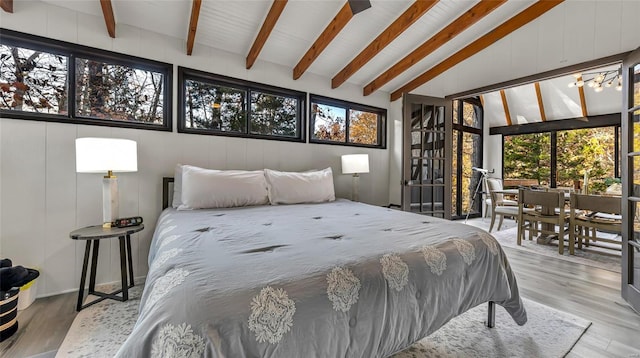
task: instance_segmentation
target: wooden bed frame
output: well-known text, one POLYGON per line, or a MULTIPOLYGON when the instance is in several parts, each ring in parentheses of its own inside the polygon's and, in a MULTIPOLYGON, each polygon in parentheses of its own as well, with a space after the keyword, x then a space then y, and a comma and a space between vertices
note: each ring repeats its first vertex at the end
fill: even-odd
MULTIPOLYGON (((173 191, 174 177, 163 177, 162 200, 162 211, 170 206, 170 201, 173 197, 173 191)), ((487 319, 484 324, 489 328, 493 328, 495 325, 495 302, 491 301, 488 301, 488 310, 487 319)))

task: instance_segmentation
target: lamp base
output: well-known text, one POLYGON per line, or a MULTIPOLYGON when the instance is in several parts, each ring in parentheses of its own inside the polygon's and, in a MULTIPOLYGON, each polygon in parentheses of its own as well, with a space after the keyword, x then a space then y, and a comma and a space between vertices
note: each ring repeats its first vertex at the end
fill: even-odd
POLYGON ((115 221, 118 217, 119 208, 118 199, 118 193, 117 178, 114 176, 107 176, 103 178, 103 227, 107 228, 111 227, 111 223, 115 221))
POLYGON ((352 201, 359 201, 359 175, 358 173, 354 173, 352 177, 352 201))

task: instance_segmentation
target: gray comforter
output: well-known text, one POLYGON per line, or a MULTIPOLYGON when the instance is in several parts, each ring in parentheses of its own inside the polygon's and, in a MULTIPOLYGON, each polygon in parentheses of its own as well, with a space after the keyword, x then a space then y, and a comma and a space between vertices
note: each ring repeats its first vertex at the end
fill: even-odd
POLYGON ((386 357, 405 348, 436 330, 452 318, 481 303, 492 301, 503 306, 520 326, 527 320, 514 275, 501 248, 492 236, 481 230, 463 224, 342 200, 333 203, 188 211, 165 210, 160 216, 149 254, 149 271, 140 307, 140 314, 133 331, 117 355, 123 357, 386 357))

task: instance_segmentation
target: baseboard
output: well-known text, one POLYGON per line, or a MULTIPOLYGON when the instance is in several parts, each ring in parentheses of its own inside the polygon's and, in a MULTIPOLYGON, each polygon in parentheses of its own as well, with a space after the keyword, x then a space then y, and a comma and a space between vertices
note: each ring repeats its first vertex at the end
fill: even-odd
MULTIPOLYGON (((48 293, 36 296, 36 299, 44 298, 59 295, 68 293, 77 292, 80 290, 76 288, 73 289, 71 289, 50 293, 48 293)), ((96 286, 105 285, 109 285, 120 284, 121 280, 117 280, 117 281, 106 282, 102 282, 96 283, 96 286)), ((146 280, 146 275, 144 276, 134 277, 135 282, 140 283, 138 282, 142 282, 146 280)), ((88 285, 84 287, 86 292, 88 289, 88 285)))

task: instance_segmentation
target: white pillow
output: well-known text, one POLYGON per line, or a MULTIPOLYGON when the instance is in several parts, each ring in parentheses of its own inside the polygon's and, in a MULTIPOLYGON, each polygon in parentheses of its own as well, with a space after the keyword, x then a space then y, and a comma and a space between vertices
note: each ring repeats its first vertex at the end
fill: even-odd
POLYGON ((268 204, 267 187, 263 171, 246 171, 234 170, 226 171, 212 170, 189 166, 182 166, 182 203, 177 210, 185 210, 211 208, 222 208, 242 206, 261 205, 268 204))
POLYGON ((174 178, 172 208, 178 208, 182 203, 181 197, 182 189, 182 170, 183 164, 177 164, 174 171, 174 178))
POLYGON ((269 201, 272 205, 283 204, 310 203, 326 202, 335 200, 335 195, 332 171, 330 167, 320 171, 302 172, 283 172, 267 169, 264 170, 268 188, 269 201))
MULTIPOLYGON (((205 169, 196 166, 177 164, 174 171, 174 181, 172 203, 172 207, 177 209, 182 204, 182 179, 183 167, 190 167, 194 168, 205 169)), ((218 170, 208 169, 214 171, 220 171, 218 170)))

